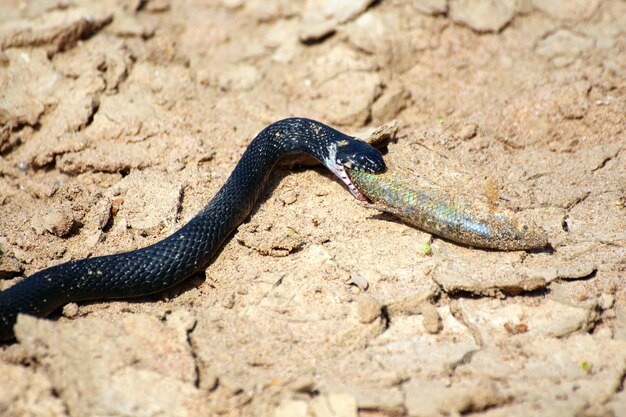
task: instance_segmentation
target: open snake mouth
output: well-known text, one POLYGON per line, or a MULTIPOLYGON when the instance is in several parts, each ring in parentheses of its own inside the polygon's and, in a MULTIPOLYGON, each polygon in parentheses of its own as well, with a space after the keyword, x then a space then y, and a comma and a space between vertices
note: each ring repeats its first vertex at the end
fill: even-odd
POLYGON ((365 195, 361 193, 351 180, 349 176, 345 170, 344 165, 338 162, 335 165, 335 173, 346 185, 354 197, 362 201, 368 201, 365 195))

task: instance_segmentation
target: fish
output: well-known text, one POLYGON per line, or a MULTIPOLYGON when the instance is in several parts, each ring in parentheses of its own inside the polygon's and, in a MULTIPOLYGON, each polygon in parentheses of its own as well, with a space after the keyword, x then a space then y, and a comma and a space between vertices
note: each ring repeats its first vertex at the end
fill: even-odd
POLYGON ((383 173, 375 174, 368 173, 346 166, 345 170, 354 186, 366 197, 371 206, 379 210, 393 214, 401 220, 422 230, 450 241, 473 247, 507 251, 544 249, 550 247, 546 232, 539 226, 530 221, 522 221, 513 211, 498 207, 480 196, 473 196, 462 191, 452 192, 444 188, 425 184, 389 170, 383 173))

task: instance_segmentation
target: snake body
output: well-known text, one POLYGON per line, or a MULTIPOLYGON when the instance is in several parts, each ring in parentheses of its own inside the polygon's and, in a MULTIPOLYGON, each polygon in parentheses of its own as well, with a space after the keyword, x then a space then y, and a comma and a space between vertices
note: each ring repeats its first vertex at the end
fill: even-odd
POLYGON ((249 214, 261 193, 272 169, 280 158, 287 154, 305 153, 315 157, 346 183, 356 198, 366 199, 350 182, 343 166, 348 165, 372 173, 385 171, 385 165, 380 152, 363 142, 316 121, 300 118, 290 118, 271 124, 255 137, 223 186, 209 203, 183 227, 170 236, 150 246, 130 252, 71 261, 39 271, 0 293, 0 341, 14 338, 13 327, 19 313, 43 317, 69 302, 136 297, 162 291, 179 283, 193 274, 206 268, 225 240, 249 214))

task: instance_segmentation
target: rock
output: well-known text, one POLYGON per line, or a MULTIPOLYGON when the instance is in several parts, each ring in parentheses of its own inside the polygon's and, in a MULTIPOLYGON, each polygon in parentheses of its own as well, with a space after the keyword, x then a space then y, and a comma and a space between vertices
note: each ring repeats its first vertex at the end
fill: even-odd
POLYGON ((308 0, 304 8, 302 21, 300 29, 300 40, 305 43, 311 43, 322 39, 334 33, 339 25, 354 19, 367 10, 374 0, 353 0, 349 1, 333 0, 308 0))
POLYGON ((516 0, 449 0, 450 17, 456 22, 462 23, 479 32, 498 32, 508 24, 514 18, 516 10, 516 0))
POLYGON ((400 84, 396 84, 394 83, 389 86, 380 97, 376 100, 372 106, 372 118, 374 122, 379 123, 387 122, 397 116, 400 111, 406 108, 408 99, 410 98, 410 93, 400 84))
POLYGON ((626 307, 618 303, 615 307, 616 317, 616 321, 614 339, 619 340, 626 341, 626 307))
POLYGON ((152 235, 157 233, 165 226, 170 226, 176 222, 182 198, 183 189, 181 185, 172 183, 169 175, 157 170, 134 170, 106 192, 111 198, 123 196, 123 200, 116 215, 116 219, 124 218, 127 224, 127 228, 133 229, 143 235, 152 235))
POLYGON ((50 382, 44 373, 34 371, 30 368, 11 365, 4 362, 0 361, 0 396, 0 412, 4 416, 63 417, 67 415, 62 401, 56 394, 50 382))
POLYGON ((476 353, 469 362, 456 369, 467 378, 486 378, 498 380, 501 376, 507 379, 506 393, 514 398, 524 397, 524 405, 525 413, 512 413, 505 410, 502 415, 527 415, 529 407, 542 410, 541 415, 575 415, 590 406, 604 404, 613 397, 621 384, 623 373, 626 367, 626 349, 626 342, 613 340, 597 339, 588 333, 572 334, 566 338, 540 337, 529 338, 512 349, 513 343, 506 343, 506 346, 494 346, 476 353), (559 400, 566 391, 568 393, 567 402, 559 400), (559 403, 564 403, 559 407, 554 406, 559 403))
POLYGON ((248 223, 240 227, 238 232, 235 237, 240 244, 252 249, 265 256, 284 257, 289 255, 304 246, 305 238, 299 233, 293 229, 283 224, 276 226, 271 224, 262 226, 256 223, 248 223))
POLYGON ((318 11, 323 16, 328 19, 332 19, 340 23, 343 23, 356 17, 365 12, 374 1, 375 0, 354 0, 350 1, 334 0, 308 0, 306 7, 307 11, 313 10, 318 11))
POLYGON ((608 404, 608 408, 612 411, 614 416, 626 415, 626 392, 621 391, 616 394, 608 404))
POLYGON ((306 44, 313 43, 321 40, 335 33, 336 29, 336 25, 335 22, 327 20, 316 22, 309 22, 304 25, 300 28, 299 35, 300 41, 306 44))
POLYGON ((412 3, 413 7, 414 7, 421 12, 428 15, 435 15, 444 14, 448 9, 447 0, 414 0, 412 3))
POLYGON ((5 21, 0 27, 0 48, 5 49, 13 47, 38 46, 46 46, 51 53, 72 48, 81 38, 97 31, 112 21, 112 15, 100 12, 95 7, 88 10, 80 8, 71 8, 67 10, 52 11, 36 18, 27 20, 21 19, 5 21))
POLYGON ((613 307, 615 299, 613 295, 604 293, 606 294, 601 294, 599 298, 598 299, 598 303, 599 307, 603 310, 607 310, 613 307))
POLYGON ((295 392, 302 393, 312 393, 316 391, 316 384, 317 386, 316 379, 313 377, 308 376, 304 376, 299 378, 290 384, 290 389, 295 392))
POLYGON ((436 417, 442 415, 457 415, 481 411, 489 407, 504 404, 507 400, 506 396, 500 393, 495 383, 487 380, 475 381, 464 381, 448 386, 442 381, 413 378, 410 382, 402 386, 406 396, 406 406, 409 416, 436 417))
POLYGON ((560 29, 540 41, 536 48, 536 52, 540 55, 549 58, 555 58, 561 56, 570 57, 575 56, 593 46, 593 40, 564 29, 560 29))
POLYGON ((423 317, 419 315, 394 317, 386 331, 375 339, 368 342, 367 354, 372 356, 386 371, 407 374, 419 374, 434 375, 447 372, 450 368, 462 362, 479 348, 475 338, 467 327, 453 316, 448 307, 441 307, 439 313, 442 319, 443 329, 437 334, 428 333, 423 324, 423 317))
POLYGON ((580 119, 584 117, 589 107, 588 94, 591 89, 591 84, 586 81, 581 81, 570 83, 559 91, 558 98, 558 106, 560 114, 566 119, 580 119))
POLYGON ((405 408, 404 403, 404 396, 402 391, 396 387, 378 387, 371 385, 352 384, 354 385, 342 387, 331 387, 332 391, 342 392, 356 399, 358 409, 363 410, 373 410, 378 411, 384 415, 402 415, 405 408))
POLYGON ((399 299, 391 301, 386 307, 387 311, 390 316, 403 315, 411 315, 420 314, 422 310, 422 306, 432 300, 437 293, 438 295, 438 288, 433 284, 429 288, 422 292, 408 295, 399 299))
POLYGON ((375 320, 381 315, 382 307, 380 303, 372 297, 364 295, 359 298, 357 302, 357 308, 359 321, 364 324, 368 324, 373 322, 375 320))
POLYGON ((4 253, 0 249, 0 278, 10 278, 17 275, 21 274, 23 271, 23 267, 21 262, 15 258, 4 253))
POLYGON ((59 237, 65 237, 71 232, 75 224, 75 221, 71 214, 71 210, 67 208, 63 208, 53 207, 42 215, 33 219, 31 223, 37 234, 42 234, 44 230, 59 237))
POLYGON ((381 90, 380 85, 381 83, 379 75, 375 73, 359 72, 349 72, 340 74, 319 86, 316 90, 315 95, 318 98, 313 98, 311 105, 315 111, 323 119, 325 119, 337 125, 355 125, 362 126, 370 116, 370 110, 373 103, 379 95, 381 90), (354 93, 347 97, 343 92, 343 86, 352 85, 354 89, 354 93))
POLYGON ((167 326, 158 318, 138 314, 117 316, 115 320, 108 319, 80 318, 68 323, 57 323, 24 315, 19 316, 14 330, 26 357, 34 359, 45 371, 57 393, 71 415, 128 415, 128 410, 142 410, 141 415, 146 416, 179 415, 196 416, 204 415, 208 406, 207 394, 194 386, 196 375, 194 360, 189 350, 186 333, 167 326))
POLYGON ((520 268, 515 266, 519 255, 514 253, 497 253, 497 260, 493 259, 489 260, 494 254, 486 253, 479 260, 473 259, 470 253, 460 252, 454 259, 450 259, 440 268, 435 269, 433 278, 442 288, 446 292, 454 293, 460 291, 465 291, 476 294, 493 295, 504 293, 516 293, 544 288, 554 275, 546 275, 552 272, 556 277, 556 271, 538 271, 536 275, 523 271, 519 271, 520 268), (492 269, 497 264, 497 270, 492 269))
POLYGON ((366 291, 369 286, 368 282, 365 278, 360 275, 355 275, 353 276, 349 276, 349 278, 345 282, 349 285, 354 285, 358 287, 361 291, 366 291))
POLYGON ((150 26, 138 19, 134 12, 133 13, 118 9, 115 14, 111 24, 106 28, 106 32, 121 37, 136 37, 146 39, 152 37, 155 31, 155 27, 150 26))
POLYGON ((306 43, 317 41, 335 32, 339 25, 355 18, 367 10, 374 0, 353 0, 349 1, 327 0, 308 0, 304 8, 302 22, 300 30, 300 40, 306 43))
POLYGON ((420 308, 420 311, 423 317, 423 324, 425 329, 428 333, 435 334, 439 333, 442 329, 442 321, 438 311, 436 307, 429 303, 423 303, 420 308))
POLYGON ((386 146, 391 140, 395 139, 402 124, 399 120, 391 120, 382 125, 379 126, 360 133, 358 136, 368 143, 375 147, 380 148, 386 146))
POLYGON ((296 202, 297 200, 297 193, 296 193, 292 191, 286 191, 282 196, 282 200, 285 205, 290 205, 296 202))
POLYGON ((69 303, 64 306, 62 310, 62 314, 66 317, 71 318, 76 317, 79 311, 79 306, 75 303, 69 303))
POLYGON ((8 66, 0 71, 0 84, 6 86, 0 90, 0 126, 5 126, 9 129, 13 129, 21 125, 35 125, 45 110, 46 97, 58 87, 59 80, 58 75, 42 50, 30 51, 9 50, 4 52, 9 62, 8 66))
POLYGON ((538 9, 556 19, 561 20, 568 20, 581 21, 589 19, 594 14, 597 9, 599 4, 599 0, 532 0, 533 6, 538 9))
POLYGON ((484 343, 491 343, 500 338, 505 338, 509 334, 514 334, 521 338, 535 339, 541 337, 562 337, 579 330, 588 330, 595 317, 593 306, 582 308, 575 307, 553 301, 547 300, 539 306, 528 307, 522 304, 508 303, 503 306, 499 300, 474 300, 464 299, 459 301, 459 306, 467 323, 472 325, 478 331, 484 343))
POLYGON ((474 122, 464 122, 457 126, 456 125, 456 130, 452 133, 454 137, 460 140, 469 140, 475 137, 477 133, 478 129, 478 125, 474 122))

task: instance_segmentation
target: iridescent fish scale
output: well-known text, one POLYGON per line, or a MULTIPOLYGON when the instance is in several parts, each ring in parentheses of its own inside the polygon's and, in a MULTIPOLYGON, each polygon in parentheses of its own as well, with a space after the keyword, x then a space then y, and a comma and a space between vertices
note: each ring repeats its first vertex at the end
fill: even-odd
POLYGON ((477 247, 505 250, 525 250, 545 248, 548 244, 545 232, 538 226, 531 224, 524 224, 511 212, 497 208, 479 199, 451 193, 441 188, 421 185, 394 173, 372 174, 348 168, 347 172, 355 186, 380 210, 392 213, 408 223, 416 226, 428 232, 459 243, 477 247))

